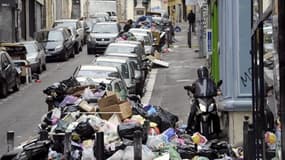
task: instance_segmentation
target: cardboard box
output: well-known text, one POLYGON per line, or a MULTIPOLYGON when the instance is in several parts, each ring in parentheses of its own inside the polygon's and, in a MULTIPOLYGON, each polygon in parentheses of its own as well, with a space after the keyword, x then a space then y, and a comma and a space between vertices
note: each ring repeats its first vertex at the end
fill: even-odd
POLYGON ((104 114, 106 113, 104 113, 100 114, 102 119, 108 120, 113 114, 112 112, 122 112, 120 113, 115 113, 118 114, 120 116, 121 120, 127 119, 128 118, 132 116, 132 108, 130 103, 126 101, 127 102, 124 102, 120 104, 116 104, 108 106, 102 107, 99 108, 100 112, 111 112, 109 113, 104 114))
POLYGON ((120 104, 119 103, 120 110, 122 113, 121 112, 120 116, 122 120, 126 119, 132 116, 132 108, 131 104, 127 101, 125 102, 124 102, 120 104))
POLYGON ((84 100, 83 100, 79 103, 79 107, 83 110, 87 112, 94 112, 95 111, 95 107, 93 105, 87 104, 89 103, 84 100))
POLYGON ((106 96, 98 101, 98 104, 100 108, 110 106, 116 104, 120 103, 119 102, 119 101, 116 94, 112 93, 113 94, 110 94, 106 96))
MULTIPOLYGON (((101 112, 120 112, 120 108, 118 104, 116 104, 112 105, 103 107, 100 107, 99 110, 101 112)), ((109 120, 109 118, 114 114, 112 113, 103 113, 101 114, 100 112, 100 115, 102 119, 109 120)))

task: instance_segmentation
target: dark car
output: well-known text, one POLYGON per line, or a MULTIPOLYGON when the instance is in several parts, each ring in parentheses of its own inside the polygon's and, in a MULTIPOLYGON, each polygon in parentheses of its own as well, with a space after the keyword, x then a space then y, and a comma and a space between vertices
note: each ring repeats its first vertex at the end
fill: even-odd
POLYGON ((90 54, 99 52, 103 53, 110 43, 114 42, 115 40, 118 36, 121 28, 120 27, 118 23, 114 22, 100 22, 93 25, 93 26, 87 42, 88 54, 90 54))
POLYGON ((23 44, 25 47, 27 51, 27 53, 26 58, 30 65, 31 65, 31 69, 32 73, 40 73, 44 70, 46 70, 46 56, 44 48, 36 41, 24 41, 26 42, 21 42, 18 44, 23 44))
POLYGON ((0 96, 1 98, 5 98, 8 94, 10 89, 13 89, 14 91, 18 91, 20 86, 20 75, 15 66, 11 58, 7 52, 3 51, 2 52, 0 48, 0 96))
POLYGON ((82 46, 83 46, 82 42, 78 33, 74 27, 70 27, 68 28, 71 34, 74 48, 75 50, 75 54, 79 54, 80 52, 81 50, 82 52, 82 46))
POLYGON ((67 28, 53 28, 55 29, 41 31, 37 32, 36 36, 36 40, 45 48, 46 52, 46 59, 49 60, 51 59, 67 61, 69 57, 74 57, 75 53, 74 51, 72 38, 70 33, 67 28))
POLYGON ((81 43, 84 44, 84 37, 85 31, 89 28, 83 28, 82 24, 81 24, 80 20, 76 19, 58 19, 60 20, 55 20, 55 22, 53 24, 53 28, 60 27, 69 27, 67 28, 71 27, 75 28, 77 31, 81 40, 81 43))

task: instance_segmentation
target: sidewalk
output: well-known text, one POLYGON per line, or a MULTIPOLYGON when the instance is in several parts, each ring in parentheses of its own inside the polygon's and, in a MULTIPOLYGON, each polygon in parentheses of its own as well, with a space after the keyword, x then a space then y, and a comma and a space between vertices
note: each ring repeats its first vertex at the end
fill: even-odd
POLYGON ((182 32, 175 33, 175 39, 178 41, 173 44, 170 53, 162 53, 161 59, 170 63, 169 68, 160 68, 156 70, 152 71, 157 73, 150 75, 155 79, 152 85, 154 86, 152 92, 150 100, 150 104, 158 105, 179 116, 180 120, 180 124, 186 124, 188 115, 190 111, 190 103, 185 90, 182 86, 189 85, 197 79, 196 69, 200 66, 206 64, 206 59, 202 58, 199 58, 199 52, 194 51, 199 49, 198 45, 197 36, 192 37, 192 48, 188 48, 187 37, 188 27, 188 23, 177 24, 182 28, 182 32))

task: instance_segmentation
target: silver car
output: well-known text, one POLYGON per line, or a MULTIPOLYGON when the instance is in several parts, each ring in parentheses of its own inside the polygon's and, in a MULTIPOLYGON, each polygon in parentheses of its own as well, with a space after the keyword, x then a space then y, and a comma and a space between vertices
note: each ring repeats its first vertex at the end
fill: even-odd
POLYGON ((140 86, 136 86, 140 84, 136 82, 138 81, 139 83, 139 78, 137 81, 135 78, 135 67, 132 63, 128 58, 128 57, 109 56, 107 56, 97 57, 93 62, 93 64, 100 66, 105 66, 118 67, 122 75, 125 82, 126 82, 127 88, 131 94, 138 94, 140 90, 135 90, 140 86))
POLYGON ((20 42, 21 45, 22 43, 25 47, 27 51, 27 56, 26 54, 27 60, 30 64, 31 65, 31 69, 32 73, 40 73, 44 70, 46 70, 46 55, 44 50, 42 46, 36 41, 27 41, 23 42, 20 42))

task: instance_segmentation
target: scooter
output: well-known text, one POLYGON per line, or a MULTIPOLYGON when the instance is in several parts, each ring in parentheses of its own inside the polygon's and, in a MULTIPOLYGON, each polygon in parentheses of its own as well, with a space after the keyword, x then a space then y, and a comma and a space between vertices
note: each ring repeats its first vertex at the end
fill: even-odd
MULTIPOLYGON (((197 111, 194 118, 194 128, 192 128, 192 131, 196 132, 200 132, 201 134, 205 136, 209 139, 214 138, 214 137, 219 135, 220 129, 220 124, 215 124, 215 123, 220 121, 217 112, 217 108, 216 103, 214 97, 196 98, 193 95, 195 92, 194 88, 191 87, 193 86, 184 86, 184 88, 187 92, 187 94, 192 101, 192 107, 197 107, 196 109, 197 111), (191 91, 192 95, 190 94, 191 91)), ((218 89, 221 85, 223 81, 220 80, 217 85, 218 89)))

